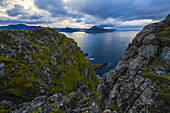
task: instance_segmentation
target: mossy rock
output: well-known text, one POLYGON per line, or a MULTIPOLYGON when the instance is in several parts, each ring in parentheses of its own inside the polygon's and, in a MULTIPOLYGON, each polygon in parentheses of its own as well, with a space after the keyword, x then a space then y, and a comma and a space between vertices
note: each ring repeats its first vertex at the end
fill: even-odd
POLYGON ((112 111, 116 110, 117 111, 121 110, 120 109, 117 105, 111 104, 108 106, 110 110, 111 109, 112 111))
POLYGON ((73 39, 68 38, 64 35, 59 33, 53 29, 49 28, 39 28, 41 29, 23 30, 0 30, 0 63, 4 63, 5 66, 0 69, 4 71, 5 75, 0 77, 0 101, 7 99, 7 100, 11 101, 16 104, 22 103, 23 102, 30 101, 38 96, 45 95, 51 95, 57 92, 59 93, 68 94, 72 91, 77 90, 80 86, 84 85, 88 85, 90 90, 95 90, 99 82, 94 71, 91 63, 86 60, 82 51, 77 45, 73 39), (12 96, 14 98, 8 98, 12 96))
POLYGON ((64 113, 64 111, 60 109, 55 108, 53 109, 52 110, 50 113, 64 113))

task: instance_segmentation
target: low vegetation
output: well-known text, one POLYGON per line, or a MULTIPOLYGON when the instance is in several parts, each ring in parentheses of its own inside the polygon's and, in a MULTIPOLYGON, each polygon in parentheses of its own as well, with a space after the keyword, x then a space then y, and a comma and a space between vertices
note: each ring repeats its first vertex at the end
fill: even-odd
MULTIPOLYGON (((80 86, 84 85, 88 85, 90 90, 95 90, 98 84, 98 80, 94 71, 91 63, 86 60, 83 53, 77 45, 72 39, 68 38, 64 35, 59 33, 53 29, 49 28, 43 29, 42 27, 41 29, 25 30, 0 30, 0 64, 5 65, 1 67, 0 70, 4 72, 4 75, 0 76, 0 93, 1 99, 6 99, 12 95, 13 98, 9 100, 15 103, 19 103, 26 101, 30 101, 34 98, 38 96, 45 95, 51 95, 56 92, 65 94, 69 94, 72 91, 76 91, 80 86), (19 100, 16 102, 14 98, 19 100)), ((0 106, 3 107, 3 104, 0 106)), ((53 111, 56 112, 56 110, 53 111)))

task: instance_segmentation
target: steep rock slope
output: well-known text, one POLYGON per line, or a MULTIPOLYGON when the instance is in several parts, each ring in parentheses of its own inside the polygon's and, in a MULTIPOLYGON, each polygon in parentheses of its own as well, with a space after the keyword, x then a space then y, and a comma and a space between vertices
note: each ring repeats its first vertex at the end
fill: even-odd
POLYGON ((31 101, 33 99, 38 96, 46 95, 49 96, 56 93, 68 94, 72 91, 76 91, 79 87, 87 84, 90 90, 95 90, 98 84, 98 80, 96 76, 92 66, 85 58, 83 53, 77 45, 72 39, 68 38, 64 35, 59 33, 53 29, 49 28, 40 28, 42 29, 24 30, 0 30, 0 112, 9 112, 17 108, 17 105, 23 102, 31 101))
POLYGON ((170 54, 170 14, 166 19, 158 23, 150 24, 143 28, 143 30, 136 35, 131 44, 129 44, 125 52, 121 58, 116 68, 103 76, 100 82, 98 87, 98 91, 100 91, 100 106, 103 111, 107 109, 114 111, 126 113, 166 113, 170 112, 170 54))

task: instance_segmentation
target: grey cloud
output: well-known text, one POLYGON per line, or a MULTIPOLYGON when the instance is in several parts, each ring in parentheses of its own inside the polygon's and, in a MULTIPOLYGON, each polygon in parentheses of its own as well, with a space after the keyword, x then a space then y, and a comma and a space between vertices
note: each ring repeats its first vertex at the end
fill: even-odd
MULTIPOLYGON (((49 18, 59 17, 55 20, 60 21, 57 19, 62 19, 75 18, 77 23, 83 22, 84 20, 85 24, 95 24, 102 25, 102 21, 106 21, 106 19, 111 18, 113 18, 119 21, 125 21, 137 19, 148 19, 159 20, 164 18, 170 13, 170 9, 169 4, 170 6, 170 0, 71 0, 68 2, 63 2, 63 0, 34 0, 34 4, 38 7, 37 8, 45 10, 51 13, 51 17, 50 15, 49 18), (84 18, 83 20, 80 18, 84 18)), ((31 20, 35 21, 36 20, 40 22, 39 20, 45 20, 45 14, 37 13, 36 13, 32 15, 26 11, 24 10, 23 6, 16 4, 13 9, 10 9, 6 11, 7 14, 12 17, 19 16, 18 19, 21 20, 28 20, 25 22, 29 22, 31 20)), ((7 4, 7 2, 3 2, 6 0, 0 0, 0 6, 6 6, 3 4, 7 4)), ((109 23, 113 25, 117 23, 109 23)))
POLYGON ((27 13, 24 11, 24 10, 23 6, 19 5, 20 4, 15 4, 13 9, 12 9, 6 11, 8 15, 14 17, 19 15, 27 13))
POLYGON ((0 0, 0 6, 5 7, 9 4, 5 1, 3 0, 2 0, 0 0))
POLYGON ((23 14, 17 19, 28 19, 35 20, 43 18, 43 17, 46 15, 42 14, 35 13, 32 15, 28 13, 24 14, 23 14))
POLYGON ((1 25, 8 24, 8 25, 11 24, 15 23, 20 24, 39 24, 52 23, 51 21, 37 20, 38 21, 26 20, 12 19, 11 19, 0 17, 0 23, 1 25))
POLYGON ((42 15, 36 13, 29 18, 31 19, 39 19, 43 17, 42 15))
POLYGON ((37 7, 41 9, 43 9, 49 11, 52 15, 53 17, 58 16, 67 15, 68 13, 68 11, 63 7, 65 7, 63 1, 61 0, 35 0, 34 2, 37 7))
POLYGON ((41 9, 45 10, 51 13, 52 17, 67 17, 80 18, 85 16, 83 15, 79 12, 77 13, 72 12, 74 11, 69 11, 68 6, 67 4, 62 1, 64 0, 35 0, 34 2, 37 7, 41 9))
POLYGON ((98 18, 102 18, 105 19, 110 17, 113 18, 117 18, 123 20, 143 19, 161 19, 165 17, 170 11, 170 6, 169 8, 170 2, 169 0, 99 0, 101 1, 97 0, 75 0, 73 1, 67 3, 67 4, 70 9, 75 10, 82 13, 94 16, 98 18))
POLYGON ((35 0, 35 4, 38 8, 46 10, 52 14, 52 17, 70 17, 77 18, 77 23, 84 21, 79 18, 85 18, 85 24, 97 24, 96 19, 101 19, 101 21, 106 19, 109 18, 114 18, 123 21, 128 21, 136 19, 148 19, 159 20, 165 18, 168 13, 170 13, 170 6, 169 8, 170 1, 168 0, 72 0, 68 2, 63 2, 63 0, 35 0), (85 15, 91 15, 89 16, 94 18, 86 18, 87 16, 85 15))
POLYGON ((76 18, 76 23, 79 23, 84 21, 80 18, 78 18, 77 20, 76 18))

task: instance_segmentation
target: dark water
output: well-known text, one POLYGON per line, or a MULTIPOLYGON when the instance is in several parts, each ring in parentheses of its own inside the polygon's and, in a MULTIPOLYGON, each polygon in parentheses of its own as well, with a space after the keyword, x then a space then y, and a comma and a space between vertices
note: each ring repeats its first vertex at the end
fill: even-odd
POLYGON ((108 72, 112 69, 115 68, 119 61, 119 60, 127 46, 132 40, 138 32, 139 31, 118 31, 114 32, 105 33, 97 34, 89 34, 82 32, 67 33, 61 32, 64 34, 68 37, 73 39, 77 42, 79 47, 85 52, 83 53, 87 53, 91 54, 86 58, 93 64, 98 63, 110 63, 110 65, 105 67, 105 68, 99 70, 98 69, 96 73, 99 74, 108 72), (93 59, 94 57, 94 61, 93 59))

